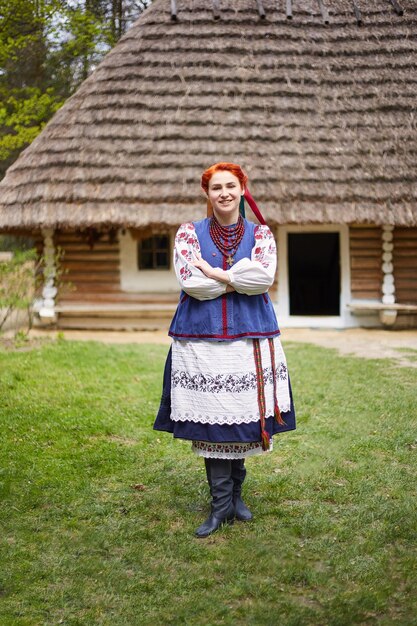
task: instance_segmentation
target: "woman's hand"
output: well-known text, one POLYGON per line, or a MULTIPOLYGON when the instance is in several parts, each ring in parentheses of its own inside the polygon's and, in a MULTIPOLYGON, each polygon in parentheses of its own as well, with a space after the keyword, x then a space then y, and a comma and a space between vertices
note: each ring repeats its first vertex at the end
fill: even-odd
POLYGON ((191 262, 190 264, 199 269, 209 278, 211 278, 227 284, 229 284, 230 280, 228 274, 223 270, 219 268, 214 268, 205 260, 199 256, 196 256, 196 260, 191 262))
POLYGON ((200 257, 201 256, 196 255, 196 260, 192 261, 190 264, 196 267, 202 271, 207 277, 212 278, 214 278, 212 274, 215 269, 206 261, 200 257))

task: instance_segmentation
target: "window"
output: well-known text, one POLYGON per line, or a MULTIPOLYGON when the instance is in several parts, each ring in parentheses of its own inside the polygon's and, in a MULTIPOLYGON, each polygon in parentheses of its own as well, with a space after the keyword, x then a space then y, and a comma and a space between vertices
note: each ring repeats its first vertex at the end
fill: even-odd
POLYGON ((168 270, 170 267, 170 240, 169 235, 155 235, 147 238, 140 239, 138 243, 138 266, 139 270, 168 270))

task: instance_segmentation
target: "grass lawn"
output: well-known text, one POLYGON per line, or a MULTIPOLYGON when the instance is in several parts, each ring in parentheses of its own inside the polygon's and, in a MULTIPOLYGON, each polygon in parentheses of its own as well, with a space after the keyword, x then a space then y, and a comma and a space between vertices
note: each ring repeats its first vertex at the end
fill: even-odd
POLYGON ((1 497, 0 626, 164 626, 267 625, 294 626, 417 625, 416 507, 417 395, 417 369, 393 367, 390 362, 341 357, 336 352, 308 345, 290 344, 286 347, 296 402, 298 429, 276 438, 273 453, 249 459, 244 495, 256 518, 249 524, 237 523, 202 541, 193 537, 193 531, 207 515, 209 499, 202 462, 191 453, 189 444, 151 430, 158 405, 166 346, 114 345, 60 341, 25 351, 0 351, 1 497))

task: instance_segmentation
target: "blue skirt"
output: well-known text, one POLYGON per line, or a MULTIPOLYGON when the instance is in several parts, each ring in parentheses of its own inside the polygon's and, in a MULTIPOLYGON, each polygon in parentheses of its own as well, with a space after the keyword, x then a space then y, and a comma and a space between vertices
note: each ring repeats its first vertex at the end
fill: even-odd
MULTIPOLYGON (((158 413, 153 427, 155 430, 169 432, 176 438, 198 441, 205 441, 213 443, 236 442, 247 443, 261 441, 261 435, 260 422, 252 422, 247 424, 217 425, 187 421, 172 421, 171 416, 171 380, 172 358, 172 349, 170 349, 167 358, 164 371, 162 396, 158 413)), ((289 411, 281 413, 284 425, 278 424, 273 416, 266 416, 266 429, 270 436, 283 432, 296 429, 294 405, 290 381, 289 382, 291 405, 289 411)))

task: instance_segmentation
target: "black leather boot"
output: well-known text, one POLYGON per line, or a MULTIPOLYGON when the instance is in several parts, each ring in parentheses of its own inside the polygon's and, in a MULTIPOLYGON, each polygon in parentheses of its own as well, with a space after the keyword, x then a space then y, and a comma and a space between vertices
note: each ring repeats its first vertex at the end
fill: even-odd
POLYGON ((233 495, 233 502, 235 509, 235 516, 238 521, 249 521, 254 517, 241 498, 242 486, 246 476, 246 469, 244 465, 245 461, 244 459, 232 459, 232 465, 233 495))
POLYGON ((206 470, 212 498, 211 511, 210 515, 206 521, 195 531, 195 535, 200 538, 207 537, 217 530, 224 523, 233 523, 235 512, 233 504, 233 481, 231 475, 231 461, 227 459, 218 459, 205 459, 206 466, 206 470))

